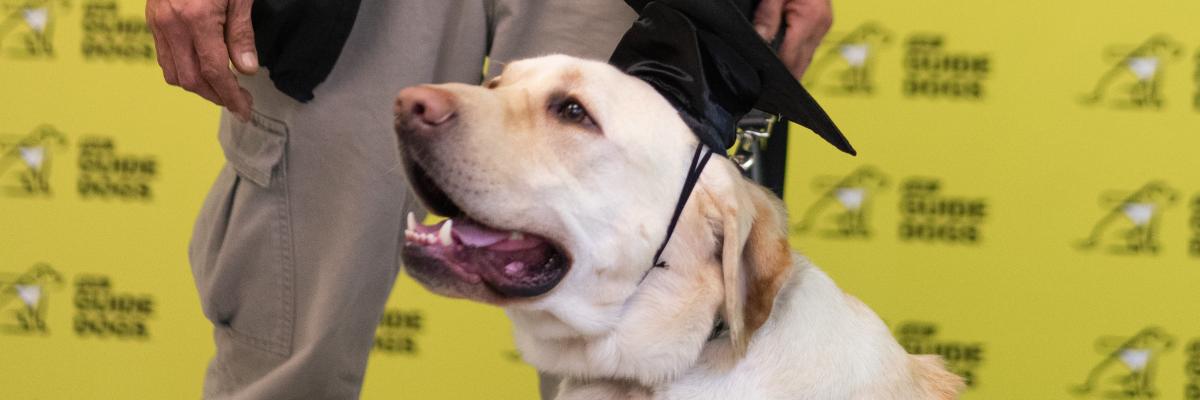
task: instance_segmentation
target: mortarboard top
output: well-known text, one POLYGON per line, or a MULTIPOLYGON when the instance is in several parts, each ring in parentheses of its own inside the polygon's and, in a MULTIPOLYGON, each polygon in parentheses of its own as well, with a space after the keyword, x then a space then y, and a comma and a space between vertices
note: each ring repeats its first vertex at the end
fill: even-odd
POLYGON ((754 29, 745 15, 753 10, 741 10, 728 0, 625 0, 639 14, 639 18, 620 41, 610 60, 613 65, 649 83, 679 110, 681 116, 705 146, 715 150, 726 150, 735 143, 737 121, 753 108, 780 115, 784 119, 797 123, 813 131, 840 150, 853 155, 856 151, 828 116, 754 29))
MULTIPOLYGON (((750 24, 746 16, 754 11, 755 0, 739 0, 740 7, 727 0, 625 0, 640 16, 622 38, 610 59, 610 63, 651 85, 673 105, 701 142, 694 155, 664 239, 652 261, 654 268, 667 266, 660 258, 676 226, 681 213, 710 156, 714 153, 722 153, 735 144, 737 122, 754 107, 807 127, 840 150, 853 155, 855 151, 837 127, 750 24)), ((650 267, 643 279, 654 269, 650 267)))

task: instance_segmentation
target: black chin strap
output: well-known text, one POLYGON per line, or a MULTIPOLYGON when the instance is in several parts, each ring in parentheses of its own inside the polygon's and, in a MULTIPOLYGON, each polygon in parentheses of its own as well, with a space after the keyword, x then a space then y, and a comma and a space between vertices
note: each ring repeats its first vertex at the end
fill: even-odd
MULTIPOLYGON (((708 147, 699 143, 691 161, 691 166, 686 177, 671 220, 668 226, 665 238, 654 256, 652 267, 647 269, 639 281, 639 285, 655 268, 666 268, 667 264, 659 259, 662 254, 673 233, 684 208, 703 170, 713 153, 708 147)), ((713 327, 706 341, 718 340, 728 334, 728 327, 719 314, 714 317, 713 327)))
POLYGON ((693 156, 690 168, 686 177, 671 220, 668 226, 665 238, 654 256, 652 267, 644 273, 639 283, 645 279, 654 268, 666 268, 667 264, 659 259, 660 258, 675 229, 682 212, 705 166, 714 152, 702 143, 697 145, 696 151, 693 156))

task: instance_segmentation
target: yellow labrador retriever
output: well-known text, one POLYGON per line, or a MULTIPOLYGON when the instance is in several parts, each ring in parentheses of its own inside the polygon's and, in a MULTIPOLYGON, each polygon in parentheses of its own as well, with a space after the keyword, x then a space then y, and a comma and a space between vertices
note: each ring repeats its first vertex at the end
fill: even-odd
POLYGON ((408 273, 434 293, 503 306, 513 323, 516 344, 526 361, 541 370, 565 376, 558 399, 951 399, 960 391, 962 380, 946 371, 936 356, 908 356, 870 308, 843 292, 818 268, 788 247, 784 208, 776 196, 744 178, 732 163, 720 159, 707 165, 662 256, 669 267, 651 268, 651 260, 663 238, 697 141, 674 108, 647 84, 604 63, 555 55, 510 63, 501 75, 482 87, 456 84, 418 86, 401 91, 396 104, 396 127, 409 182, 428 208, 451 219, 428 227, 410 217, 402 255, 408 273), (711 335, 716 317, 728 324, 727 334, 711 335))

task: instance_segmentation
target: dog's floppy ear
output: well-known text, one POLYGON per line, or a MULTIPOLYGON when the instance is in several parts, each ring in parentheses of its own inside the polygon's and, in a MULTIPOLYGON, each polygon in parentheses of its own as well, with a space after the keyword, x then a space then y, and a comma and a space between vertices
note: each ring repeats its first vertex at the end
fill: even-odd
POLYGON ((722 310, 735 351, 739 356, 744 354, 752 334, 765 323, 771 313, 776 295, 791 272, 790 248, 787 241, 785 212, 780 201, 768 190, 743 178, 730 162, 713 163, 705 172, 705 193, 709 196, 706 200, 716 208, 708 210, 711 217, 715 217, 722 240, 721 251, 721 264, 725 297, 722 310))

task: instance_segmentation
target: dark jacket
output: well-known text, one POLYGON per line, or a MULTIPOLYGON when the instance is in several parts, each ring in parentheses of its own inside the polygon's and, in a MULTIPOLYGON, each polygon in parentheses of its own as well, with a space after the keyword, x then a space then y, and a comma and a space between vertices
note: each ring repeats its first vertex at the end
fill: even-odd
POLYGON ((260 64, 268 69, 273 83, 280 91, 301 102, 307 102, 313 98, 313 89, 326 78, 332 69, 351 31, 361 0, 255 0, 252 9, 252 21, 260 64))

